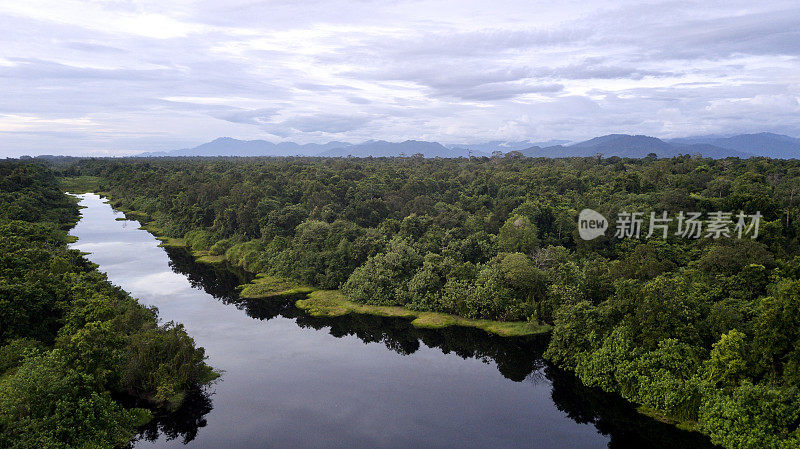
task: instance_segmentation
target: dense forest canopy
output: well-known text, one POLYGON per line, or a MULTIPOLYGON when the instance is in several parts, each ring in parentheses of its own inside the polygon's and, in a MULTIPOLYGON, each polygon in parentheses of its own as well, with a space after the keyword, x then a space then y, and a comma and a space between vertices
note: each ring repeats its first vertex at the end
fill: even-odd
POLYGON ((21 448, 118 447, 128 444, 138 425, 148 420, 151 415, 148 409, 173 408, 179 405, 188 390, 208 382, 217 376, 204 361, 204 351, 197 347, 180 325, 158 325, 156 312, 141 305, 119 288, 111 285, 102 274, 77 251, 68 249, 66 232, 79 218, 76 200, 63 193, 52 171, 38 164, 0 160, 0 336, 0 448, 21 448), (139 403, 141 408, 124 407, 123 403, 139 403))
POLYGON ((58 166, 64 176, 99 176, 100 186, 119 206, 144 213, 165 235, 184 239, 193 248, 221 255, 250 271, 292 277, 322 288, 339 289, 352 301, 450 313, 466 317, 551 323, 555 326, 546 357, 557 365, 575 371, 585 384, 615 392, 663 416, 698 428, 729 448, 798 448, 800 415, 800 161, 709 159, 685 156, 668 159, 575 158, 550 160, 515 157, 464 159, 177 158, 173 159, 83 160, 58 166), (589 242, 578 237, 577 216, 586 207, 610 217, 632 211, 676 214, 680 211, 762 214, 758 238, 686 238, 670 232, 668 238, 614 238, 613 231, 589 242))

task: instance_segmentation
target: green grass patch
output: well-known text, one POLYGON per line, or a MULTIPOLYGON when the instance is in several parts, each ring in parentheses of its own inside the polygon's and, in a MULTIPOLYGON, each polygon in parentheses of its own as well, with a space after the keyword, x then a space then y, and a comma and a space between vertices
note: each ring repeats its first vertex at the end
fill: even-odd
POLYGON ((166 237, 156 236, 157 239, 162 242, 158 246, 162 247, 171 248, 181 248, 186 247, 186 242, 182 239, 178 238, 166 237))
POLYGON ((92 176, 76 176, 74 177, 65 177, 59 178, 60 187, 65 191, 75 194, 88 193, 97 191, 100 187, 100 177, 92 176))
POLYGON ((438 328, 455 325, 456 326, 475 327, 500 336, 519 336, 539 334, 551 332, 552 326, 524 321, 505 322, 503 321, 469 319, 443 313, 429 312, 419 312, 419 316, 411 323, 417 327, 430 328, 438 328))
POLYGON ((552 326, 526 322, 506 322, 487 320, 473 320, 443 313, 414 311, 398 306, 376 306, 357 303, 347 300, 338 290, 319 290, 311 293, 307 299, 297 300, 296 305, 311 315, 330 317, 354 313, 413 319, 412 325, 422 328, 440 328, 450 326, 461 326, 478 328, 500 336, 521 336, 548 333, 552 326))
POLYGON ((653 419, 664 423, 673 425, 682 430, 693 432, 699 432, 699 424, 697 421, 685 420, 681 420, 670 417, 652 408, 645 405, 639 405, 636 409, 638 413, 649 417, 653 419))
POLYGON ((241 290, 240 297, 247 298, 262 298, 303 293, 309 293, 315 290, 310 287, 302 285, 293 280, 264 274, 259 274, 251 283, 240 286, 241 290))
POLYGON ((192 255, 195 257, 196 261, 200 263, 211 264, 215 264, 222 263, 226 260, 224 254, 220 255, 213 255, 206 251, 192 251, 192 255))
POLYGON ((135 408, 130 410, 134 413, 135 426, 139 427, 143 426, 150 422, 154 417, 151 411, 147 409, 139 408, 135 408))
POLYGON ((318 290, 309 294, 307 299, 298 300, 296 303, 297 307, 302 309, 311 315, 316 316, 332 317, 344 315, 351 313, 371 314, 390 317, 415 318, 417 313, 401 307, 393 306, 375 306, 356 303, 348 300, 337 290, 318 290))

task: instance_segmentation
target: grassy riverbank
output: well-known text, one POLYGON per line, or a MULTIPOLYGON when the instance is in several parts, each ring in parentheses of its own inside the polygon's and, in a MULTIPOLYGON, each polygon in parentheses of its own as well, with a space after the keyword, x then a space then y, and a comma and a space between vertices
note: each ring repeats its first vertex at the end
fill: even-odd
POLYGON ((418 311, 396 306, 379 306, 357 303, 346 299, 342 293, 337 290, 317 290, 310 293, 306 299, 297 300, 296 305, 313 316, 339 316, 351 313, 368 314, 390 317, 396 317, 412 319, 412 325, 422 328, 440 328, 452 326, 474 327, 501 336, 522 336, 546 333, 551 330, 551 326, 520 321, 512 322, 506 322, 487 320, 474 320, 443 313, 418 311))
POLYGON ((256 299, 305 293, 310 293, 315 290, 310 287, 301 285, 293 280, 262 274, 258 274, 254 280, 250 283, 239 286, 240 290, 240 296, 244 298, 256 299))
MULTIPOLYGON (((302 293, 307 293, 309 297, 296 301, 297 307, 314 316, 339 316, 351 313, 368 314, 380 316, 411 319, 414 326, 422 328, 441 328, 451 326, 460 326, 477 328, 496 335, 510 337, 543 334, 553 330, 550 325, 521 321, 474 320, 444 313, 417 311, 398 306, 380 306, 358 303, 347 300, 339 290, 318 290, 289 279, 258 273, 251 283, 240 286, 240 296, 244 298, 259 299, 302 293)), ((162 242, 160 246, 174 248, 183 248, 190 252, 197 262, 214 264, 227 262, 225 255, 212 255, 205 251, 192 250, 184 239, 169 237, 164 234, 163 230, 151 222, 145 213, 124 208, 116 202, 105 192, 95 192, 108 199, 113 208, 125 214, 127 218, 140 221, 142 229, 149 232, 162 242)))
MULTIPOLYGON (((296 301, 296 306, 313 316, 334 317, 352 313, 411 319, 414 326, 422 328, 440 328, 452 326, 474 327, 500 336, 513 337, 549 333, 552 326, 522 321, 507 322, 488 320, 475 320, 444 313, 417 311, 397 306, 381 306, 358 303, 348 300, 339 290, 320 290, 299 283, 290 279, 259 273, 251 283, 240 286, 240 296, 244 298, 269 300, 271 298, 300 294, 307 294, 307 298, 296 301)), ((167 246, 178 247, 186 247, 186 244, 178 239, 159 238, 167 246)), ((203 262, 207 257, 198 254, 202 252, 191 251, 198 262, 203 262)), ((152 232, 153 228, 145 228, 152 232)))

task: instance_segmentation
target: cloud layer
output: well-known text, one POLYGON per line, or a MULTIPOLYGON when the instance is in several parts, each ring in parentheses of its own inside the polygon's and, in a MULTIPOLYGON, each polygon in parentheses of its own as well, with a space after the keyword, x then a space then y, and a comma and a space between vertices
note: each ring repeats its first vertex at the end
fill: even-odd
POLYGON ((305 142, 424 139, 452 143, 498 140, 580 139, 615 132, 674 137, 698 134, 770 131, 800 136, 800 8, 796 1, 609 2, 553 2, 382 1, 120 0, 116 1, 30 0, 0 3, 0 79, 4 88, 0 109, 0 156, 47 153, 112 155, 192 146, 219 136, 305 142))

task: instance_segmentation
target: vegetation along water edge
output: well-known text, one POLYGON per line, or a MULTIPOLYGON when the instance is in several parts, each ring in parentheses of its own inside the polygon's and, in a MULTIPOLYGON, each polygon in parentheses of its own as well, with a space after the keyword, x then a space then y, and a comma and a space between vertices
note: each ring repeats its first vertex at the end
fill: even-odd
MULTIPOLYGON (((510 157, 462 159, 378 158, 240 158, 88 159, 59 162, 58 170, 69 176, 94 176, 117 208, 147 215, 147 225, 170 244, 182 244, 210 263, 225 260, 248 271, 315 288, 299 305, 315 313, 344 313, 366 307, 377 313, 398 314, 425 324, 423 313, 442 313, 465 320, 526 323, 530 330, 553 326, 545 357, 557 366, 574 372, 584 384, 618 394, 641 407, 641 411, 709 435, 714 443, 729 448, 792 448, 800 446, 800 302, 800 162, 796 160, 678 157, 633 159, 592 157, 556 159, 510 157), (668 213, 673 219, 666 232, 617 234, 615 228, 590 241, 579 236, 578 215, 585 208, 607 217, 668 213), (678 228, 680 212, 711 218, 716 213, 760 214, 759 235, 710 237, 706 228, 695 238, 678 228)), ((260 288, 268 294, 270 281, 262 275, 260 288)), ((428 324, 444 322, 428 316, 428 324)))

